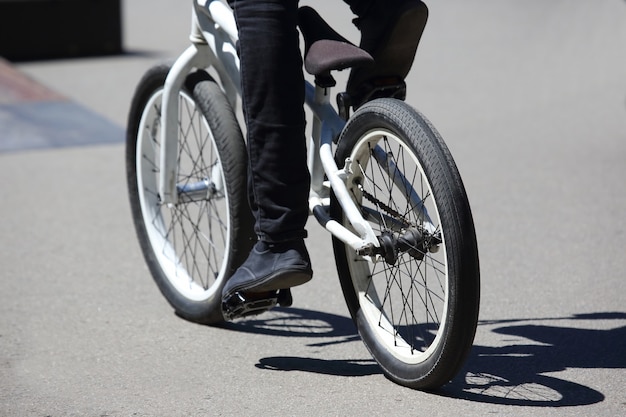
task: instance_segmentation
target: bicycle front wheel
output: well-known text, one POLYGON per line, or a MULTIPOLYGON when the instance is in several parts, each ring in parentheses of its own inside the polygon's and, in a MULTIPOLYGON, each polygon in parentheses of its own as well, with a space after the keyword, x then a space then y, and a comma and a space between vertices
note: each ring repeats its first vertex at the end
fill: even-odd
POLYGON ((179 92, 178 137, 178 149, 176 185, 179 200, 174 205, 162 203, 160 193, 161 112, 164 82, 170 68, 166 65, 159 65, 148 71, 137 87, 129 115, 127 135, 126 161, 129 196, 137 235, 147 264, 160 290, 179 315, 188 320, 211 324, 223 321, 221 309, 221 292, 226 281, 247 255, 252 245, 252 218, 247 201, 246 186, 247 155, 241 131, 227 99, 215 81, 203 70, 188 75, 183 90, 179 92))
MULTIPOLYGON (((337 165, 341 166, 348 160, 351 165, 347 186, 353 199, 378 236, 379 245, 374 254, 360 254, 336 238, 333 242, 339 278, 348 307, 364 342, 387 376, 397 383, 417 389, 434 389, 448 382, 460 369, 472 345, 478 318, 480 285, 478 254, 474 227, 469 205, 460 176, 449 152, 439 135, 423 116, 401 101, 389 99, 380 99, 368 103, 360 108, 347 123, 339 140, 336 152, 337 165)), ((331 200, 331 216, 351 228, 335 196, 331 200)))

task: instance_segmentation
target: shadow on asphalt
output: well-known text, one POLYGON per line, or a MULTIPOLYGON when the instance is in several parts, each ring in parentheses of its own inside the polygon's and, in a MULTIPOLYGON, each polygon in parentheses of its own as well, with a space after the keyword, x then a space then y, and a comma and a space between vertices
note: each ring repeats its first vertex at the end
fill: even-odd
POLYGON ((347 342, 359 339, 355 326, 350 318, 333 314, 297 308, 283 308, 277 307, 271 311, 258 316, 223 324, 223 328, 236 331, 274 336, 320 338, 332 338, 335 340, 325 341, 320 341, 309 346, 322 346, 347 342))
POLYGON ((382 373, 379 367, 373 359, 363 360, 331 360, 296 357, 269 357, 260 359, 256 367, 261 369, 283 371, 298 371, 316 373, 329 375, 351 377, 373 375, 382 373))
POLYGON ((626 369, 626 328, 623 324, 626 319, 626 312, 575 315, 571 317, 480 322, 480 326, 494 326, 492 332, 506 336, 502 340, 506 343, 507 339, 515 342, 498 347, 474 346, 465 367, 453 381, 441 390, 441 395, 476 401, 512 405, 553 407, 587 405, 604 401, 604 394, 594 389, 572 381, 560 379, 560 375, 546 375, 570 369, 626 369), (605 329, 587 329, 573 326, 582 321, 602 321, 605 329), (519 343, 519 338, 523 338, 524 343, 519 343), (564 325, 553 325, 561 321, 564 325), (543 321, 551 324, 542 325, 543 321))
MULTIPOLYGON (((224 324, 223 328, 247 333, 262 334, 270 336, 297 337, 311 338, 312 342, 307 346, 316 347, 321 347, 361 340, 354 325, 350 318, 333 314, 296 308, 278 308, 262 315, 240 321, 224 324)), ((349 377, 373 375, 383 373, 373 359, 369 358, 362 360, 332 360, 302 357, 268 357, 260 359, 256 367, 260 369, 279 371, 297 371, 349 377)))
MULTIPOLYGON (((563 371, 569 368, 584 369, 626 369, 626 326, 619 327, 626 319, 626 312, 582 314, 570 317, 492 321, 482 321, 478 325, 502 336, 502 346, 496 347, 475 345, 465 366, 455 379, 434 394, 478 402, 511 405, 545 407, 575 406, 594 404, 604 400, 604 394, 592 388, 548 374, 563 371), (575 327, 581 321, 603 321, 602 325, 591 329, 575 327), (607 326, 606 330, 596 328, 607 326)), ((315 311, 289 308, 275 310, 264 315, 224 325, 226 329, 248 333, 263 334, 270 336, 303 337, 313 339, 310 345, 319 347, 360 340, 351 318, 315 311)), ((364 376, 383 373, 372 359, 360 360, 329 360, 299 357, 269 357, 260 359, 257 368, 278 371, 299 371, 341 376, 364 376)))

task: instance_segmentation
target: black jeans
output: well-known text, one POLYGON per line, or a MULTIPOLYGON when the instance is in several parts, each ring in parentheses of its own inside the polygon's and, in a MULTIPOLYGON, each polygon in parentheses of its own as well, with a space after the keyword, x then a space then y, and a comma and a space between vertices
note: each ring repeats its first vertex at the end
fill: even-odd
MULTIPOLYGON (((270 242, 278 242, 306 237, 306 232, 304 228, 308 217, 308 197, 310 181, 306 156, 304 101, 304 80, 297 28, 298 0, 231 0, 239 32, 243 107, 247 128, 250 204, 256 220, 255 229, 259 239, 270 242)), ((358 16, 364 14, 375 0, 345 0, 358 16)))

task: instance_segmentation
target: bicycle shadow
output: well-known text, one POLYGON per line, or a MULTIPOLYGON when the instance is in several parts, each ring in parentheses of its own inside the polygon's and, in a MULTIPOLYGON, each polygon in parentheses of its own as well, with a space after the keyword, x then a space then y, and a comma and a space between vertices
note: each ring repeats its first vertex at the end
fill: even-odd
POLYGON ((225 323, 220 327, 230 330, 248 333, 272 336, 320 338, 332 338, 336 340, 313 344, 308 346, 321 346, 359 340, 354 324, 350 318, 329 313, 296 308, 287 308, 277 307, 271 311, 258 316, 252 316, 238 321, 225 323))
MULTIPOLYGON (((297 308, 277 308, 268 313, 239 321, 224 324, 222 328, 241 332, 283 337, 303 337, 314 340, 306 346, 321 347, 349 342, 360 341, 360 337, 357 333, 354 324, 350 318, 333 314, 297 308)), ((302 357, 293 357, 280 356, 274 357, 261 358, 255 366, 260 369, 279 371, 297 371, 339 376, 364 376, 383 373, 373 359, 369 358, 362 360, 332 360, 302 357)))
MULTIPOLYGON (((626 369, 626 312, 608 312, 604 313, 580 314, 569 317, 491 321, 480 321, 478 330, 490 332, 503 336, 499 343, 503 346, 487 346, 475 345, 463 369, 451 382, 432 394, 472 401, 498 404, 543 407, 576 406, 594 404, 604 400, 604 394, 585 385, 548 374, 563 371, 569 368, 588 369, 626 369), (590 329, 580 327, 586 321, 597 323, 601 320, 603 329, 590 329)), ((288 308, 255 318, 225 325, 231 330, 272 336, 301 337, 324 340, 315 341, 308 346, 322 346, 356 341, 360 339, 350 318, 316 311, 288 308)), ((359 360, 332 360, 298 357, 268 357, 260 359, 257 368, 275 371, 296 371, 318 373, 337 376, 365 376, 383 373, 373 359, 359 360)))
POLYGON ((475 345, 464 368, 454 380, 440 391, 441 395, 497 404, 548 407, 588 405, 603 401, 605 397, 601 392, 576 382, 562 379, 554 375, 545 375, 573 368, 582 369, 626 369, 626 359, 626 312, 608 312, 604 313, 582 314, 560 318, 526 319, 481 322, 479 326, 494 327, 491 332, 508 337, 522 338, 523 342, 505 344, 498 347, 475 345), (603 321, 610 325, 618 322, 618 326, 607 329, 588 329, 566 325, 570 323, 577 326, 584 321, 603 321), (539 324, 541 322, 564 323, 565 325, 539 324))

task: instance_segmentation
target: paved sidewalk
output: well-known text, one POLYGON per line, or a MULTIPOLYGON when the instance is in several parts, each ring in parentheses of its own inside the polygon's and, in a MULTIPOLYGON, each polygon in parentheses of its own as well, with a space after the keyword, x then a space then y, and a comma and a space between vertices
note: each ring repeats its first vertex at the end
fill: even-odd
POLYGON ((6 61, 0 58, 0 152, 30 149, 53 148, 94 144, 117 143, 123 141, 123 130, 96 113, 29 78, 6 61))

